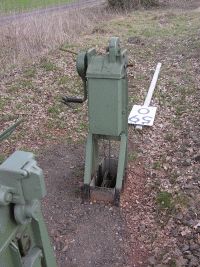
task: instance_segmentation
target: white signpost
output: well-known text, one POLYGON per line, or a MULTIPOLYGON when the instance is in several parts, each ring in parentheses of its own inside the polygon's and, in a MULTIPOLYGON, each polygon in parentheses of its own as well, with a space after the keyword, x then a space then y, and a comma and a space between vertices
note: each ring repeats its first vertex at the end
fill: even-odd
POLYGON ((146 126, 152 126, 154 122, 156 111, 157 107, 147 107, 138 105, 134 105, 131 111, 128 119, 128 123, 131 124, 146 126))
POLYGON ((132 109, 128 118, 128 123, 136 125, 136 129, 142 129, 142 126, 146 125, 147 126, 151 126, 153 125, 156 113, 157 107, 153 107, 149 106, 154 92, 162 64, 160 63, 159 62, 157 66, 150 86, 148 92, 143 106, 138 105, 134 105, 132 109))

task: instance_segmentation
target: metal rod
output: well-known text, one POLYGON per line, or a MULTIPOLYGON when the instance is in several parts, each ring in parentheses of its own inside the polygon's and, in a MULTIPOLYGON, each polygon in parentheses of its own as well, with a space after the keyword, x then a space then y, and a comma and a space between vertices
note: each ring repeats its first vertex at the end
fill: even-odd
POLYGON ((1 133, 0 134, 0 141, 2 141, 10 135, 11 135, 11 134, 16 128, 19 124, 22 124, 20 123, 24 120, 22 119, 20 119, 20 120, 16 122, 16 123, 12 125, 4 131, 1 133))
POLYGON ((59 49, 59 50, 69 53, 76 55, 78 55, 78 53, 71 50, 66 49, 62 48, 59 49))

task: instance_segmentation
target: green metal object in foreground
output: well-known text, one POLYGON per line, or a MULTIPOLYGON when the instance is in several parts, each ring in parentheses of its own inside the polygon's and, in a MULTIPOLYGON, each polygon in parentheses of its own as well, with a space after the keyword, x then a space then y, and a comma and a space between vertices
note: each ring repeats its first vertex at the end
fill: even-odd
POLYGON ((40 200, 45 196, 46 192, 42 170, 38 167, 33 154, 28 152, 18 151, 14 153, 5 161, 0 166, 0 267, 56 267, 56 263, 50 243, 48 235, 41 211, 40 206, 40 200))
POLYGON ((127 147, 128 125, 128 115, 127 111, 128 103, 128 91, 127 68, 128 62, 126 52, 126 50, 121 49, 119 39, 119 38, 113 36, 110 40, 109 46, 105 55, 97 55, 95 49, 91 49, 84 53, 80 53, 77 58, 77 70, 81 78, 85 81, 84 88, 88 94, 89 108, 89 131, 86 148, 86 156, 84 180, 83 194, 85 198, 91 197, 93 188, 96 192, 97 186, 100 191, 104 191, 104 197, 106 189, 113 194, 115 204, 118 205, 120 192, 122 188, 127 162, 127 147), (104 156, 103 160, 99 160, 99 142, 106 139, 109 143, 113 140, 120 142, 119 156, 117 160, 112 158, 110 154, 106 159, 104 156))

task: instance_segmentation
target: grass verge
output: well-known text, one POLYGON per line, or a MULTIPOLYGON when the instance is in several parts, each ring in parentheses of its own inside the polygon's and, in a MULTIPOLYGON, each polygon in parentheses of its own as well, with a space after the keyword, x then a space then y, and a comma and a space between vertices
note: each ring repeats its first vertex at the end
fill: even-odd
POLYGON ((66 4, 70 2, 73 2, 73 0, 30 0, 14 0, 16 1, 10 0, 1 0, 0 7, 0 13, 16 12, 29 10, 44 7, 53 6, 57 5, 66 4))

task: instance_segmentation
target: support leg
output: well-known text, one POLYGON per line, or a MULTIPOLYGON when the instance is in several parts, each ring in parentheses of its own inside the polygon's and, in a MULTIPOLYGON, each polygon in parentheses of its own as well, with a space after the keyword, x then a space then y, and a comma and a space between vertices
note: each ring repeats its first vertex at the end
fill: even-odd
POLYGON ((86 153, 85 164, 84 181, 84 185, 88 185, 90 184, 93 168, 93 154, 94 150, 93 145, 93 135, 89 133, 88 138, 87 136, 86 153))
POLYGON ((116 186, 116 190, 118 190, 120 191, 122 187, 122 183, 125 169, 126 168, 127 156, 127 136, 124 134, 122 134, 121 137, 120 145, 120 149, 118 165, 117 173, 116 186))
POLYGON ((99 162, 99 154, 98 143, 98 139, 94 134, 93 137, 93 162, 92 169, 92 173, 91 175, 95 174, 95 173, 97 170, 99 162))
MULTIPOLYGON (((52 267, 57 267, 56 260, 54 256, 53 250, 51 246, 46 226, 44 222, 43 216, 41 211, 39 207, 38 209, 35 216, 34 215, 33 225, 33 229, 34 233, 37 233, 38 242, 40 243, 40 247, 42 248, 43 256, 44 259, 43 260, 45 265, 43 266, 52 267)), ((27 265, 27 267, 31 266, 29 265, 27 265)), ((24 266, 26 266, 25 264, 24 266)))
POLYGON ((120 150, 118 164, 117 174, 116 183, 114 199, 114 204, 117 206, 119 206, 120 202, 120 193, 122 189, 123 181, 125 174, 125 170, 127 162, 127 136, 124 134, 122 134, 121 137, 120 146, 120 150))
POLYGON ((87 139, 86 150, 85 168, 84 177, 84 184, 82 190, 82 197, 83 201, 89 199, 90 197, 90 184, 92 176, 95 172, 97 170, 98 160, 98 140, 95 135, 91 134, 89 134, 87 139))

